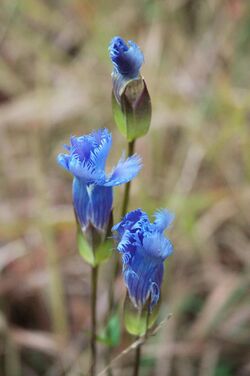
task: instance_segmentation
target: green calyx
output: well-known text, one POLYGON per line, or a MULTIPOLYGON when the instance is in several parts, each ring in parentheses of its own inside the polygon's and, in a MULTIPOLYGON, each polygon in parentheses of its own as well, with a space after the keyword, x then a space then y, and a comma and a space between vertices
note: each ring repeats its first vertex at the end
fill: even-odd
POLYGON ((130 142, 144 135, 148 132, 151 120, 151 113, 152 111, 150 98, 145 81, 141 78, 140 78, 129 81, 122 90, 120 97, 120 104, 117 100, 113 92, 112 95, 112 103, 113 115, 118 128, 124 137, 130 142))

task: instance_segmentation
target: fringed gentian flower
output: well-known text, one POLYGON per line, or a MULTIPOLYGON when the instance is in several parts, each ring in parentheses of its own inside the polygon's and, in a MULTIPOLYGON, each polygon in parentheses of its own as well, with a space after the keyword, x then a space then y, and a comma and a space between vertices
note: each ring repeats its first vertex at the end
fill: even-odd
POLYGON ((164 260, 172 253, 173 249, 172 244, 168 238, 164 236, 164 232, 172 222, 174 217, 171 213, 166 210, 160 210, 155 212, 155 221, 150 224, 147 214, 138 209, 127 214, 122 221, 113 227, 112 231, 116 232, 116 238, 118 242, 117 249, 122 255, 123 269, 124 280, 130 297, 135 307, 140 310, 149 302, 151 311, 157 303, 160 296, 160 290, 163 278, 164 266, 164 260))
POLYGON ((140 78, 140 69, 143 63, 144 59, 143 54, 138 45, 132 41, 130 41, 126 44, 124 40, 121 37, 117 36, 111 40, 109 47, 109 52, 113 65, 113 69, 112 76, 114 92, 116 98, 119 103, 120 98, 125 86, 129 81, 140 78))
POLYGON ((120 131, 129 143, 147 133, 150 125, 152 109, 151 108, 151 102, 145 81, 141 75, 140 72, 141 67, 144 60, 143 54, 139 47, 133 42, 129 40, 127 44, 121 37, 116 36, 111 41, 109 47, 109 52, 111 60, 113 64, 112 79, 113 86, 112 105, 114 119, 120 131))
POLYGON ((121 158, 110 174, 105 174, 105 165, 112 143, 112 134, 106 129, 101 129, 88 135, 78 137, 72 136, 70 145, 65 147, 69 154, 59 154, 57 160, 59 164, 74 176, 72 193, 73 195, 73 203, 77 219, 81 227, 83 232, 92 227, 103 232, 105 231, 109 222, 113 199, 112 194, 112 187, 128 182, 137 175, 141 167, 141 160, 138 155, 134 155, 127 159, 121 158))

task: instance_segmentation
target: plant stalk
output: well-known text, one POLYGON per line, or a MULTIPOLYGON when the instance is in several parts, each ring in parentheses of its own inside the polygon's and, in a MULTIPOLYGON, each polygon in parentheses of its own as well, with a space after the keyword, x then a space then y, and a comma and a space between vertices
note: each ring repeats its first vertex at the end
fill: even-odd
MULTIPOLYGON (((142 346, 142 345, 144 342, 137 346, 135 353, 135 357, 134 368, 133 376, 139 376, 140 360, 141 360, 142 346)), ((146 330, 144 336, 144 340, 145 342, 148 336, 149 319, 150 315, 150 298, 147 304, 147 308, 146 325, 146 330)), ((136 340, 140 339, 140 336, 139 336, 135 338, 137 339, 136 340)))
POLYGON ((97 321, 96 317, 97 297, 97 292, 98 270, 98 266, 93 266, 91 269, 91 344, 90 342, 91 348, 91 363, 90 374, 91 376, 95 376, 96 374, 96 366, 97 354, 96 341, 97 321))
MULTIPOLYGON (((125 190, 123 199, 123 203, 122 208, 121 215, 123 218, 128 209, 129 199, 130 191, 131 181, 129 181, 125 186, 125 190)), ((134 154, 135 140, 134 140, 128 143, 128 152, 127 156, 130 157, 134 154)))
MULTIPOLYGON (((135 359, 134 368, 133 376, 137 376, 139 375, 139 371, 141 355, 141 344, 139 344, 136 349, 135 355, 135 359)), ((135 338, 138 340, 140 337, 135 338)))

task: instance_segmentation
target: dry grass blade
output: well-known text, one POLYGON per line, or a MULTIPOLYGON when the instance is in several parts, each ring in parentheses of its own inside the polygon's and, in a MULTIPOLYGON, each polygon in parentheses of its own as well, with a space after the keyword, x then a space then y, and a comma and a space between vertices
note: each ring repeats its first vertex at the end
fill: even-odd
POLYGON ((16 100, 1 107, 0 114, 0 126, 6 128, 10 126, 19 128, 20 127, 26 127, 33 123, 38 127, 56 125, 66 121, 83 115, 85 109, 89 108, 90 104, 85 90, 83 90, 81 86, 73 84, 75 85, 68 85, 59 89, 48 89, 31 92, 16 100))
POLYGON ((58 340, 50 333, 26 330, 18 328, 11 328, 10 331, 13 342, 17 345, 21 347, 33 349, 37 351, 42 352, 46 354, 54 357, 59 355, 61 351, 61 347, 58 344, 58 340))
POLYGON ((208 298, 196 321, 190 329, 189 334, 190 338, 195 338, 202 339, 208 335, 208 334, 212 335, 215 330, 219 330, 221 324, 225 319, 235 303, 239 304, 239 302, 246 294, 249 289, 250 284, 249 280, 246 275, 240 278, 233 274, 229 275, 225 275, 224 279, 221 279, 219 285, 213 289, 208 298))

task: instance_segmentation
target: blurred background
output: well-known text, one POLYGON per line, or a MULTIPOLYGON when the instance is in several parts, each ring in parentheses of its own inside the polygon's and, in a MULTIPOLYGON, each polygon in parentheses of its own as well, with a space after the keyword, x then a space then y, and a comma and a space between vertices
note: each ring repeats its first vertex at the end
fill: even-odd
MULTIPOLYGON (((89 268, 78 255, 75 239, 76 230, 71 203, 71 176, 56 165, 56 156, 72 134, 80 135, 101 127, 108 127, 113 133, 113 148, 107 164, 110 169, 127 145, 115 127, 111 110, 111 66, 107 50, 110 39, 115 35, 134 40, 144 52, 145 62, 142 71, 152 98, 153 116, 150 132, 136 143, 136 151, 143 157, 144 167, 138 179, 133 181, 130 209, 140 207, 151 213, 158 207, 167 207, 177 215, 169 236, 175 247, 175 252, 168 261, 162 295, 161 321, 171 312, 173 316, 144 347, 141 371, 141 376, 246 376, 250 374, 250 214, 250 68, 250 2, 245 0, 171 0, 167 1, 133 0, 122 1, 112 0, 1 0, 0 17, 0 195, 0 376, 69 376, 86 375, 88 371, 88 344, 90 319, 89 296, 89 268)), ((109 266, 107 262, 101 270, 98 306, 100 331, 103 327, 107 306, 107 281, 109 266)), ((130 375, 133 357, 130 352, 113 365, 113 375, 130 375)), ((115 217, 118 222, 123 186, 116 189, 115 217)), ((113 356, 119 354, 133 339, 125 334, 113 356)), ((116 283, 116 299, 124 299, 123 281, 120 277, 116 283)), ((105 346, 100 344, 98 370, 105 367, 105 346)))

